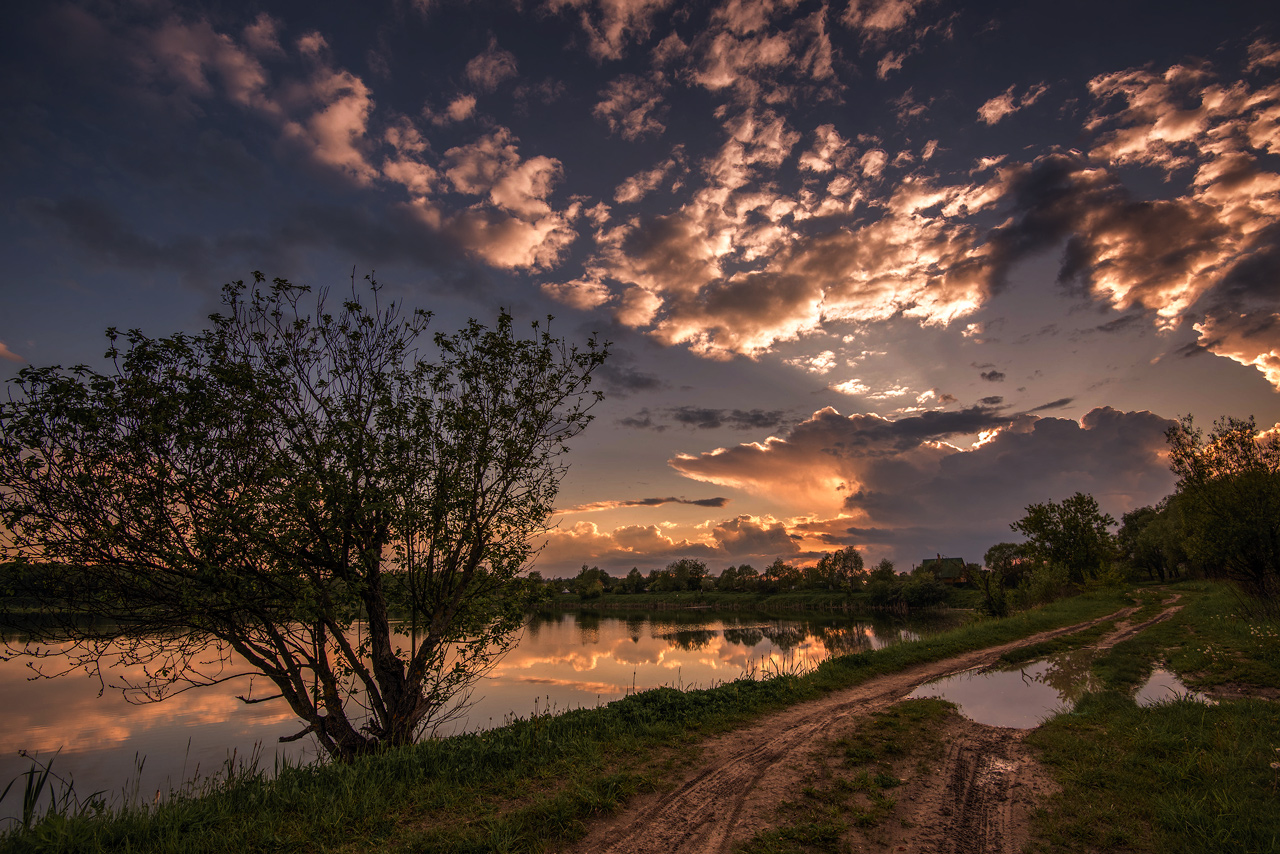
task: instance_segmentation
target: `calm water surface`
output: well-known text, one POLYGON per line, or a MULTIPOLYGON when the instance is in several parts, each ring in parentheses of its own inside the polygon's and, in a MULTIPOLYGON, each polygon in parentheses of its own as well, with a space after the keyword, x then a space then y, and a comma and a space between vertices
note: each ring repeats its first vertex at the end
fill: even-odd
MULTIPOLYGON (((623 617, 567 612, 532 619, 519 643, 474 690, 472 705, 451 731, 484 729, 549 708, 558 711, 603 704, 632 692, 661 686, 707 687, 744 676, 811 668, 830 655, 867 650, 918 636, 903 624, 849 619, 780 619, 715 615, 685 611, 623 617)), ((276 739, 302 728, 282 699, 247 706, 235 698, 250 688, 247 679, 189 691, 157 703, 130 705, 118 690, 100 691, 99 681, 77 672, 54 679, 34 679, 23 658, 0 662, 0 691, 7 700, 8 722, 0 734, 0 788, 31 765, 18 751, 24 750, 46 761, 57 752, 54 771, 73 778, 77 795, 101 791, 117 799, 126 789, 144 800, 222 768, 233 753, 241 759, 258 750, 267 769, 279 758, 305 762, 317 757, 317 748, 309 739, 280 746, 276 739)), ((18 807, 12 792, 0 809, 0 815, 12 815, 18 807)), ((268 682, 257 679, 252 692, 259 696, 273 693, 268 682)), ((133 675, 126 669, 113 677, 133 675)))
MULTIPOLYGON (((967 718, 986 725, 1025 729, 1034 728, 1052 715, 1072 709, 1085 692, 1099 690, 1101 686, 1090 671, 1094 654, 1092 650, 1083 649, 1060 654, 1015 668, 964 672, 919 686, 909 697, 938 697, 955 703, 967 718)), ((1157 667, 1134 695, 1135 701, 1142 707, 1184 696, 1203 702, 1207 700, 1202 694, 1190 691, 1173 673, 1157 667)))

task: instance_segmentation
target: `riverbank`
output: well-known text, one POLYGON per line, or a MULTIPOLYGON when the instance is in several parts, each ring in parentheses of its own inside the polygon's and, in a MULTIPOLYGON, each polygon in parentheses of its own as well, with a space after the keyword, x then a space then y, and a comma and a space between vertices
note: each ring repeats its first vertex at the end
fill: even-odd
MULTIPOLYGON (((1001 620, 984 620, 920 641, 833 659, 804 676, 787 675, 761 682, 741 680, 714 688, 684 692, 667 688, 641 693, 601 708, 521 720, 493 731, 428 743, 348 765, 277 769, 275 780, 242 765, 208 791, 180 793, 154 810, 136 806, 85 815, 53 815, 27 834, 8 836, 0 846, 3 851, 282 851, 524 851, 555 850, 579 837, 597 818, 626 809, 640 795, 665 791, 672 781, 697 772, 706 738, 758 722, 762 717, 894 673, 1099 618, 1135 600, 1119 592, 1095 592, 1001 620)), ((1189 608, 1190 614, 1214 630, 1204 632, 1210 663, 1234 661, 1232 667, 1213 665, 1203 678, 1272 680, 1271 664, 1250 669, 1239 663, 1255 653, 1236 635, 1224 639, 1221 621, 1189 608)))

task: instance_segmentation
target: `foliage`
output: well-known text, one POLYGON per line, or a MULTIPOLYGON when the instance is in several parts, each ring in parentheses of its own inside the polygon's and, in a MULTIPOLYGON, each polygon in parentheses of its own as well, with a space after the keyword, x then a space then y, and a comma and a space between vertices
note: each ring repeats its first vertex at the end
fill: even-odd
POLYGON ((796 566, 787 563, 783 558, 779 557, 761 574, 758 584, 758 588, 766 592, 783 592, 800 586, 803 581, 803 574, 796 566))
POLYGON ((984 555, 984 564, 991 572, 995 573, 1005 587, 1016 587, 1035 562, 1029 553, 1027 545, 1023 543, 1006 543, 992 545, 984 555))
POLYGON ((1111 516, 1100 511, 1097 501, 1090 495, 1078 492, 1059 503, 1051 502, 1029 505, 1023 518, 1011 524, 1011 528, 1026 536, 1028 553, 1040 561, 1057 564, 1065 568, 1073 581, 1082 581, 1086 572, 1096 569, 1112 559, 1114 552, 1112 537, 1107 529, 1116 523, 1111 516))
POLYGON ((843 549, 823 555, 815 565, 804 572, 806 584, 811 587, 823 587, 829 590, 851 590, 861 586, 865 573, 863 557, 854 546, 850 546, 843 549))
POLYGON ((596 567, 589 567, 584 563, 578 576, 574 579, 572 587, 583 601, 598 598, 607 591, 614 588, 614 580, 605 572, 596 567))
POLYGON ((544 531, 565 466, 559 459, 590 419, 589 383, 607 350, 592 340, 580 351, 535 323, 532 338, 519 338, 504 311, 491 328, 474 321, 453 335, 435 334, 433 361, 415 349, 431 315, 382 305, 372 281, 366 306, 355 289, 333 314, 321 292, 310 315, 300 304, 308 289, 255 273, 251 287, 239 282, 224 287, 225 314, 212 314, 213 329, 157 339, 108 329, 110 370, 100 374, 84 366, 23 369, 0 414, 0 522, 11 533, 0 557, 67 568, 33 637, 73 638, 80 663, 100 673, 112 649, 147 668, 148 681, 132 686, 148 698, 241 675, 208 672, 193 660, 212 636, 269 679, 307 728, 331 755, 347 760, 387 745, 405 744, 449 715, 454 703, 507 645, 523 618, 520 585, 512 583, 532 553, 531 536, 544 531), (393 613, 410 617, 407 649, 394 637, 393 613))
POLYGON ((676 590, 698 591, 702 589, 702 581, 707 575, 707 566, 704 561, 687 558, 672 562, 667 566, 666 571, 671 574, 676 590))
POLYGON ((998 617, 1009 616, 1009 606, 1002 575, 996 570, 980 571, 971 575, 971 580, 978 588, 983 596, 979 611, 987 616, 998 617))
POLYGON ((1190 416, 1185 416, 1165 434, 1170 446, 1170 466, 1179 477, 1177 506, 1182 527, 1183 545, 1189 558, 1203 565, 1206 570, 1233 580, 1250 596, 1272 603, 1280 598, 1280 434, 1276 430, 1260 436, 1253 419, 1220 418, 1205 438, 1190 416))
POLYGON ((645 591, 645 581, 643 576, 637 567, 633 567, 621 583, 621 592, 628 593, 641 593, 645 591))
POLYGON ((1015 599, 1017 606, 1025 608, 1047 604, 1069 594, 1072 590, 1071 576, 1066 567, 1060 564, 1047 563, 1039 565, 1023 578, 1017 589, 1015 599))

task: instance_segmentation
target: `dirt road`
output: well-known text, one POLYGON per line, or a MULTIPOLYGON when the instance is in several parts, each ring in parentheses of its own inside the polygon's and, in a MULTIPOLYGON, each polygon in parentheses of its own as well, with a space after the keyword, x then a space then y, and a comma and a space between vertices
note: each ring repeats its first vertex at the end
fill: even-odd
MULTIPOLYGON (((890 674, 767 717, 750 726, 709 740, 699 765, 673 790, 637 799, 627 809, 591 827, 587 836, 571 849, 576 854, 603 852, 610 854, 720 854, 771 825, 777 803, 796 796, 796 775, 818 748, 848 729, 855 721, 899 701, 923 682, 995 663, 1007 651, 1084 629, 1107 620, 1118 620, 1116 631, 1099 643, 1103 648, 1173 614, 1179 608, 1169 602, 1160 616, 1133 627, 1123 621, 1137 609, 1130 608, 1096 620, 1042 633, 1025 639, 890 674)), ((958 719, 949 724, 943 756, 935 757, 932 773, 908 780, 897 796, 895 816, 868 841, 868 850, 926 852, 1011 852, 1020 850, 1027 837, 1027 821, 1036 797, 1052 787, 1048 779, 1022 749, 1023 731, 990 727, 958 719)))

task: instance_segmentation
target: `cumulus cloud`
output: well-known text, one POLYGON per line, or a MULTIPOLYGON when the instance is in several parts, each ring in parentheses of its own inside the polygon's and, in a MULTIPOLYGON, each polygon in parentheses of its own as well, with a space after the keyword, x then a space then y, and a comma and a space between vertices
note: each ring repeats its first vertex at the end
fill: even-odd
POLYGON ((545 8, 554 13, 575 13, 588 41, 588 51, 598 60, 621 60, 629 44, 646 42, 652 30, 654 18, 671 5, 671 0, 547 0, 545 8))
POLYGON ((606 570, 625 571, 635 565, 643 569, 658 568, 675 559, 692 558, 713 562, 732 563, 752 561, 762 564, 799 553, 802 535, 791 533, 784 521, 765 516, 740 515, 720 522, 706 524, 683 535, 664 525, 622 526, 607 531, 590 522, 582 521, 570 526, 563 526, 550 532, 537 559, 537 566, 544 572, 573 572, 585 561, 606 570))
POLYGON ((713 536, 720 548, 730 557, 755 556, 785 556, 798 552, 801 548, 782 522, 774 520, 764 520, 745 515, 721 522, 713 528, 713 536))
POLYGON ((1035 103, 1047 92, 1048 88, 1045 84, 1041 83, 1032 86, 1020 97, 1015 96, 1016 84, 1011 86, 1003 93, 986 101, 977 111, 981 120, 988 125, 994 125, 1007 116, 1035 103))
POLYGON ((1216 354, 1258 369, 1273 387, 1280 390, 1280 312, 1257 311, 1250 313, 1228 314, 1208 317, 1193 326, 1199 334, 1198 346, 1216 354))
POLYGON ((929 0, 850 0, 841 20, 848 27, 864 31, 871 35, 882 35, 902 30, 910 26, 919 9, 928 4, 929 0))
POLYGON ((369 184, 379 175, 367 158, 367 134, 369 117, 374 105, 371 91, 359 77, 345 70, 321 66, 314 70, 305 96, 316 105, 309 116, 285 121, 283 128, 284 136, 307 150, 319 163, 339 170, 361 184, 369 184))
POLYGON ((1029 503, 1065 498, 1078 490, 1092 494, 1116 517, 1135 507, 1155 503, 1175 485, 1166 461, 1164 432, 1173 422, 1146 412, 1122 412, 1106 407, 1090 411, 1079 421, 1030 415, 1004 416, 987 406, 954 412, 932 412, 891 420, 869 415, 842 416, 830 408, 818 412, 783 437, 671 459, 672 468, 693 479, 771 496, 817 517, 789 529, 791 533, 817 537, 832 545, 879 545, 890 550, 906 544, 956 553, 961 546, 977 555, 993 542, 1009 538, 1008 524, 1020 517, 1029 503), (965 450, 948 443, 948 438, 981 433, 984 439, 965 450))
POLYGON ((614 200, 621 205, 638 201, 661 186, 677 166, 677 160, 673 157, 662 162, 651 169, 640 172, 628 178, 617 187, 614 194, 614 200))
POLYGON ((627 140, 635 140, 650 134, 657 135, 666 130, 660 116, 664 112, 660 79, 644 78, 627 74, 611 82, 601 94, 601 100, 594 106, 593 115, 607 124, 611 132, 617 133, 627 140))
POLYGON ((473 86, 482 91, 489 92, 494 91, 503 82, 517 76, 517 64, 515 55, 499 47, 495 38, 491 38, 488 46, 485 51, 471 59, 465 66, 465 77, 473 86))
POLYGON ((0 359, 21 363, 26 363, 28 360, 12 351, 4 342, 0 342, 0 359))
POLYGON ((536 565, 544 574, 576 570, 581 563, 587 562, 605 569, 626 568, 637 565, 661 566, 672 560, 683 558, 708 559, 719 556, 719 550, 714 543, 705 540, 671 537, 658 525, 621 526, 610 531, 602 531, 594 522, 582 521, 570 526, 562 526, 549 532, 536 559, 536 565))

